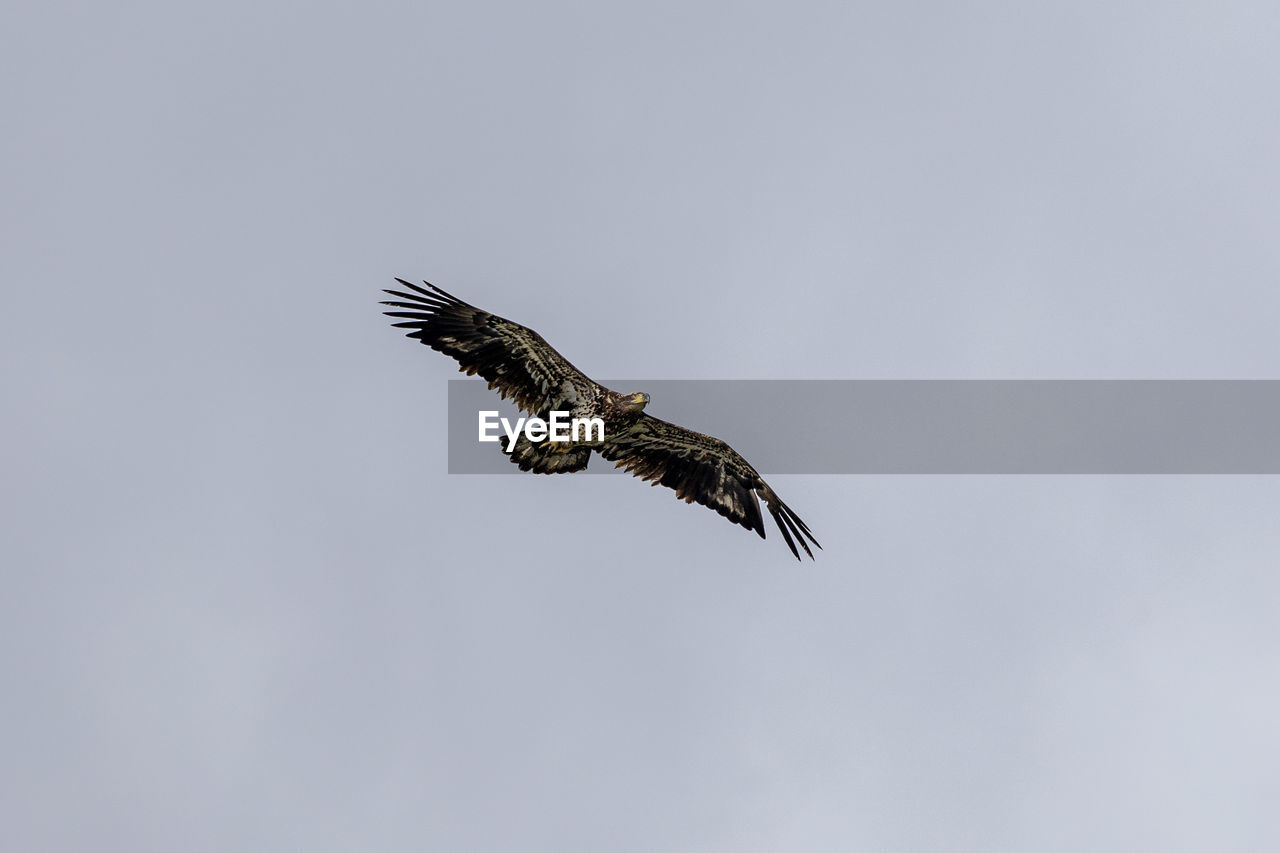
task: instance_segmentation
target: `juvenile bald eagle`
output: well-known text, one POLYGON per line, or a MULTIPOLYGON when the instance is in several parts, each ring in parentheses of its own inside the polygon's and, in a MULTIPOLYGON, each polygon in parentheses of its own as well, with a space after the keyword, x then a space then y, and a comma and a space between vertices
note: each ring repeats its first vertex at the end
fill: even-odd
POLYGON ((425 282, 428 290, 396 278, 409 291, 385 290, 398 300, 381 303, 397 309, 385 314, 403 320, 392 325, 410 330, 406 335, 457 360, 466 374, 482 376, 488 385, 528 414, 548 419, 551 411, 570 411, 574 418, 601 417, 605 426, 603 439, 531 443, 522 433, 510 449, 511 460, 523 470, 539 473, 567 473, 586 469, 593 450, 620 468, 648 482, 674 489, 677 497, 709 507, 732 522, 767 536, 757 497, 765 502, 791 552, 800 560, 797 543, 812 560, 813 555, 806 540, 821 548, 803 521, 779 498, 749 463, 723 441, 644 414, 650 396, 644 393, 619 394, 590 380, 533 330, 476 308, 425 282))

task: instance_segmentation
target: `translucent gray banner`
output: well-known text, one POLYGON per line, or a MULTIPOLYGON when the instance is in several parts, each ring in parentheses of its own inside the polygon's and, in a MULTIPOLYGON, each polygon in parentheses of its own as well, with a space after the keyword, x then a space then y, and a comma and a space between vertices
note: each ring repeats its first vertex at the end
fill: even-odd
MULTIPOLYGON (((608 381, 603 384, 618 391, 646 391, 651 397, 647 413, 727 441, 763 474, 1280 474, 1280 380, 657 380, 653 381, 608 381)), ((521 473, 495 443, 478 442, 478 412, 496 410, 511 420, 520 414, 477 379, 449 381, 449 472, 460 474, 521 473)), ((596 456, 588 472, 615 472, 611 464, 596 456)))

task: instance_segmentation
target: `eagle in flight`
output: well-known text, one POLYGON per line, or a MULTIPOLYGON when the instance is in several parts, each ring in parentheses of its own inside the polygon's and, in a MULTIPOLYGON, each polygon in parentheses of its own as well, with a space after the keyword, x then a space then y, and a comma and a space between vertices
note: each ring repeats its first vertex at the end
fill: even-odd
POLYGON ((491 389, 512 400, 523 412, 548 420, 552 411, 569 411, 574 418, 600 418, 604 424, 603 440, 589 431, 583 440, 531 442, 522 432, 511 447, 509 437, 500 437, 513 462, 525 471, 548 474, 585 470, 593 450, 620 468, 648 482, 673 489, 678 497, 710 508, 732 522, 766 537, 765 527, 757 498, 764 501, 792 553, 800 560, 797 543, 812 560, 813 554, 806 540, 821 548, 807 526, 777 495, 746 460, 722 440, 652 417, 643 411, 650 398, 646 393, 619 394, 592 381, 531 329, 476 308, 424 281, 427 290, 397 278, 406 291, 384 290, 397 300, 381 303, 396 309, 384 313, 401 321, 392 325, 409 330, 406 335, 457 360, 463 373, 484 377, 491 389))

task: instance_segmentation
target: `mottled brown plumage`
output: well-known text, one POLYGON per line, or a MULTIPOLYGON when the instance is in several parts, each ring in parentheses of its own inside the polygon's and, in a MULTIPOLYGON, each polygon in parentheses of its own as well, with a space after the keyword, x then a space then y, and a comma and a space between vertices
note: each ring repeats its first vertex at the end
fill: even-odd
POLYGON ((797 544, 812 558, 808 542, 821 548, 806 525, 776 494, 746 460, 723 441, 644 414, 648 394, 620 394, 595 383, 564 358, 535 331, 469 305, 424 281, 428 290, 396 278, 409 291, 387 290, 396 300, 382 303, 400 310, 384 312, 402 321, 393 325, 411 330, 406 335, 458 360, 462 372, 483 377, 491 387, 526 413, 548 419, 550 411, 569 411, 573 417, 600 417, 605 423, 604 440, 532 443, 521 433, 509 456, 522 470, 538 473, 566 473, 586 469, 592 451, 645 481, 673 489, 679 498, 706 506, 765 539, 765 527, 757 498, 764 501, 793 554, 799 559, 797 544))

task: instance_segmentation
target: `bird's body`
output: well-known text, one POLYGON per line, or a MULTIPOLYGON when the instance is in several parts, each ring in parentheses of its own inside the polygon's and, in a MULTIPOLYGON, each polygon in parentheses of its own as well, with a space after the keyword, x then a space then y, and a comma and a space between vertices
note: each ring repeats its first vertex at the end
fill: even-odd
POLYGON ((547 474, 585 470, 593 452, 647 482, 672 488, 685 502, 701 504, 765 538, 765 528, 757 498, 764 501, 794 555, 799 558, 796 541, 812 559, 808 541, 821 548, 806 526, 749 464, 725 442, 645 414, 649 396, 641 392, 620 394, 590 380, 533 330, 469 305, 426 282, 429 291, 397 278, 408 291, 387 290, 396 300, 383 303, 399 310, 385 312, 403 321, 393 325, 409 329, 408 336, 456 359, 467 375, 480 375, 488 384, 526 413, 545 419, 554 411, 570 413, 571 417, 604 421, 603 437, 587 432, 578 441, 531 441, 522 433, 513 442, 503 437, 503 447, 522 470, 547 474))

